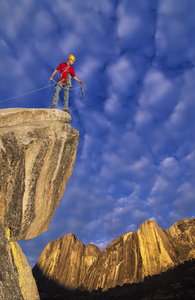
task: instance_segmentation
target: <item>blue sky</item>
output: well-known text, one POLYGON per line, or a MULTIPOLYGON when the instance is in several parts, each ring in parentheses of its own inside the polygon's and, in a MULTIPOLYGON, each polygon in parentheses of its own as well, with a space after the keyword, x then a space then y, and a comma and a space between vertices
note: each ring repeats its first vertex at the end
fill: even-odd
MULTIPOLYGON (((93 243, 103 249, 112 240, 118 236, 130 231, 136 231, 141 223, 149 219, 155 219, 162 228, 166 229, 180 219, 193 217, 195 213, 194 197, 195 193, 195 68, 195 0, 189 0, 75 0, 17 0, 2 0, 0 6, 0 55, 1 59, 0 70, 0 108, 14 107, 49 108, 52 100, 53 87, 22 97, 3 102, 2 100, 47 86, 52 72, 61 62, 66 61, 69 54, 75 55, 76 59, 74 66, 76 76, 85 82, 88 95, 87 102, 79 98, 79 89, 71 90, 70 95, 71 125, 80 131, 80 140, 72 176, 68 182, 65 192, 51 222, 47 232, 34 239, 20 243, 31 265, 35 264, 44 247, 50 241, 70 232, 76 235, 84 244, 93 243)), ((79 83, 73 80, 73 88, 79 87, 79 83)), ((62 96, 57 107, 62 110, 62 96)))

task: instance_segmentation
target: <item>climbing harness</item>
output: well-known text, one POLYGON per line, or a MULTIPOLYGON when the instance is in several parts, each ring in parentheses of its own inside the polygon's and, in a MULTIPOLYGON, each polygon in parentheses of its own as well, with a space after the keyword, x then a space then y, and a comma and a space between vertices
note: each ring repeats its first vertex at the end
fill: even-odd
POLYGON ((68 74, 66 79, 64 79, 64 78, 60 76, 58 77, 63 80, 59 81, 60 82, 63 84, 67 85, 68 87, 72 87, 71 81, 71 77, 70 74, 68 74))
MULTIPOLYGON (((88 99, 88 96, 86 86, 84 82, 81 84, 81 86, 75 88, 71 88, 71 90, 74 90, 81 89, 80 93, 79 98, 82 98, 86 100, 88 99)), ((54 81, 55 85, 59 83, 59 80, 57 83, 53 78, 53 83, 54 81)))
POLYGON ((62 83, 66 84, 67 86, 72 87, 71 82, 71 75, 69 73, 69 66, 66 66, 65 68, 60 71, 62 71, 64 72, 61 72, 59 78, 60 78, 62 83), (67 72, 67 78, 66 79, 61 76, 66 72, 67 72))

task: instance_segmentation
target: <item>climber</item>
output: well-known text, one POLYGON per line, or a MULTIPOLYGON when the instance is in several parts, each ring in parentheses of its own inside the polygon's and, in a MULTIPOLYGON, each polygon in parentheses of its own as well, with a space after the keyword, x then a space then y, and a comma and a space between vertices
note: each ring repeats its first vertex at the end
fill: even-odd
POLYGON ((63 96, 64 94, 63 103, 63 111, 68 112, 70 115, 70 111, 68 110, 69 94, 69 89, 71 85, 71 76, 77 81, 82 84, 83 84, 83 81, 79 80, 75 75, 74 69, 72 66, 75 61, 75 57, 73 55, 69 55, 68 57, 68 61, 64 63, 62 63, 55 69, 50 78, 50 80, 53 80, 53 76, 59 71, 60 71, 60 75, 58 81, 56 85, 55 90, 53 97, 53 99, 51 105, 51 109, 54 109, 58 103, 59 97, 59 93, 63 86, 63 96))

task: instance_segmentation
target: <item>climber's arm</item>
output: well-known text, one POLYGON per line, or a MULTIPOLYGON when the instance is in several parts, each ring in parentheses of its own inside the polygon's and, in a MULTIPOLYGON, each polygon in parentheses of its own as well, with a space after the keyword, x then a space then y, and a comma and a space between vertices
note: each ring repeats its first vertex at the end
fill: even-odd
POLYGON ((76 77, 76 76, 72 77, 77 81, 82 84, 84 82, 80 80, 76 77))
POLYGON ((56 69, 55 69, 50 78, 50 80, 53 80, 53 76, 59 71, 56 69))

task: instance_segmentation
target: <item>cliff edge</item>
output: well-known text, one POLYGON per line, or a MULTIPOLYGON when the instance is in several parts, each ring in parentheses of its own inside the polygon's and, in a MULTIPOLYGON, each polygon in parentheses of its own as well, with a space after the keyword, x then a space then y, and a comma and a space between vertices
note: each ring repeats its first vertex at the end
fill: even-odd
MULTIPOLYGON (((69 123, 71 119, 70 115, 59 110, 13 108, 15 109, 0 109, 0 158, 1 162, 0 167, 0 227, 1 239, 5 241, 2 245, 0 251, 7 259, 0 261, 3 264, 7 263, 7 267, 11 268, 12 272, 7 272, 3 265, 1 266, 0 287, 0 295, 1 299, 40 299, 36 293, 26 291, 26 286, 29 286, 23 267, 23 263, 27 263, 23 254, 16 241, 33 238, 47 230, 52 217, 60 201, 66 186, 66 183, 71 176, 73 167, 76 157, 76 153, 79 137, 78 131, 71 127, 69 123), (15 288, 12 283, 12 288, 8 289, 5 287, 10 286, 11 277, 15 283, 15 288), (13 292, 15 290, 15 297, 13 292)), ((34 282, 35 290, 36 286, 34 282)))

